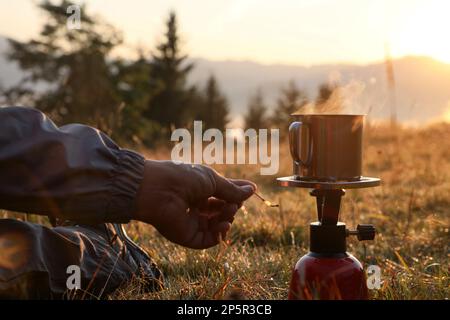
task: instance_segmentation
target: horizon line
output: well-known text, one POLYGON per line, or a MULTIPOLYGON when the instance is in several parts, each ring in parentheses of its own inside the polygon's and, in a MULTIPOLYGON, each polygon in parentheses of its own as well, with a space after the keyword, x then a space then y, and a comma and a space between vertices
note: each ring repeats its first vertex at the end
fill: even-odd
MULTIPOLYGON (((217 63, 226 62, 251 63, 269 67, 272 66, 299 67, 310 68, 320 66, 334 66, 338 65, 349 66, 360 66, 362 67, 370 65, 383 63, 386 61, 382 59, 377 60, 373 60, 365 62, 354 62, 344 61, 328 62, 308 64, 295 63, 283 62, 266 62, 260 61, 256 59, 252 60, 248 58, 226 58, 220 59, 210 58, 199 56, 187 57, 192 60, 199 59, 206 60, 217 63)), ((406 59, 411 58, 432 60, 432 61, 450 66, 450 62, 443 61, 429 55, 412 54, 409 54, 396 57, 390 57, 393 61, 406 59)))
MULTIPOLYGON (((362 67, 375 64, 380 64, 386 62, 383 58, 365 61, 366 62, 356 61, 351 61, 341 60, 316 63, 306 64, 308 63, 282 62, 267 62, 256 59, 248 58, 209 58, 205 56, 188 56, 188 59, 194 60, 197 59, 207 60, 215 63, 226 62, 251 63, 267 67, 296 67, 311 68, 319 66, 334 66, 338 65, 345 66, 357 66, 362 67)), ((395 61, 410 58, 415 58, 431 60, 435 62, 450 66, 450 63, 429 55, 421 54, 407 54, 403 55, 391 57, 391 60, 395 61)), ((123 43, 115 49, 122 49, 126 48, 130 49, 130 44, 126 43, 123 43)), ((2 38, 6 40, 13 38, 3 34, 0 34, 0 39, 2 38)), ((131 59, 123 56, 124 55, 118 55, 116 56, 126 60, 131 59)), ((154 50, 146 50, 149 54, 154 50)), ((134 54, 138 54, 138 50, 134 50, 134 54)))

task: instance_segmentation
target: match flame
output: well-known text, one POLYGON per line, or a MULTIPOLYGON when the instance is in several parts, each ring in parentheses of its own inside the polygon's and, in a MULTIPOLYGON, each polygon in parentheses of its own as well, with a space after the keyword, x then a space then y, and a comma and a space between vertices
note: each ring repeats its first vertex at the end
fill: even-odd
POLYGON ((261 201, 262 200, 265 205, 269 207, 279 207, 279 205, 277 204, 275 204, 269 201, 264 198, 259 194, 255 192, 254 195, 258 197, 261 201))

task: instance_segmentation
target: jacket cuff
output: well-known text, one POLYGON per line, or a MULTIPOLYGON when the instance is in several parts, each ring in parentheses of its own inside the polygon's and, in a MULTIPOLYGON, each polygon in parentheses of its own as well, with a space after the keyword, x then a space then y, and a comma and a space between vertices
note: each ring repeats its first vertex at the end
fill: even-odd
POLYGON ((110 196, 106 208, 105 221, 120 223, 126 223, 130 221, 136 206, 136 199, 139 188, 143 179, 145 158, 131 150, 121 149, 117 151, 116 150, 117 162, 112 172, 112 175, 110 181, 110 196))

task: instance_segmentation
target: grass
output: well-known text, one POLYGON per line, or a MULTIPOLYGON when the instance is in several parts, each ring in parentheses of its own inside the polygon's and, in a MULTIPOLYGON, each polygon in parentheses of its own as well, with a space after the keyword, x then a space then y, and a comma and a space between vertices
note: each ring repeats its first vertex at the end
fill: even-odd
MULTIPOLYGON (((418 129, 378 127, 365 127, 364 174, 382 178, 382 187, 347 191, 342 203, 341 218, 352 229, 359 223, 373 223, 379 231, 374 241, 361 243, 354 239, 349 239, 348 251, 353 253, 364 265, 375 264, 381 267, 382 283, 380 290, 370 290, 371 299, 448 299, 450 295, 449 264, 450 185, 450 124, 442 124, 418 129)), ((275 176, 260 176, 258 166, 224 166, 215 168, 228 176, 252 179, 258 184, 260 193, 273 202, 280 203, 280 208, 268 208, 255 196, 245 203, 247 215, 241 210, 237 215, 228 239, 217 247, 200 251, 187 249, 170 243, 149 226, 142 223, 132 223, 127 226, 130 236, 148 250, 165 274, 165 289, 152 293, 141 293, 139 278, 110 295, 110 299, 213 299, 234 298, 257 299, 286 299, 291 270, 295 262, 308 251, 308 224, 316 219, 315 202, 306 189, 286 189, 276 186, 275 176)), ((279 176, 290 175, 291 164, 287 144, 283 143, 279 176)), ((167 158, 167 152, 160 150, 147 154, 153 158, 167 158)), ((32 221, 44 223, 47 218, 34 216, 32 221)))
MULTIPOLYGON (((341 212, 341 220, 354 229, 358 223, 372 223, 378 228, 376 240, 362 243, 350 238, 348 250, 358 257, 364 265, 375 264, 381 267, 382 283, 380 290, 371 290, 371 299, 446 299, 450 298, 449 263, 450 182, 450 125, 440 124, 428 128, 414 129, 378 127, 366 127, 364 158, 364 175, 380 177, 383 182, 381 187, 348 191, 344 197, 341 212)), ((230 166, 216 168, 230 177, 243 177, 255 180, 258 184, 260 192, 267 198, 280 204, 280 208, 267 208, 255 196, 246 203, 247 214, 238 213, 229 238, 219 246, 207 250, 195 251, 172 244, 159 235, 152 227, 139 223, 132 223, 128 228, 130 234, 149 251, 162 269, 166 277, 166 287, 161 291, 148 294, 139 293, 138 281, 116 291, 110 298, 117 299, 212 299, 235 298, 258 299, 286 299, 291 269, 298 258, 308 251, 308 223, 317 219, 314 200, 305 189, 285 189, 275 186, 274 177, 263 177, 258 174, 260 168, 253 166, 230 166)), ((289 175, 291 166, 286 145, 282 145, 280 175, 289 175)), ((164 158, 161 153, 154 157, 164 158)))

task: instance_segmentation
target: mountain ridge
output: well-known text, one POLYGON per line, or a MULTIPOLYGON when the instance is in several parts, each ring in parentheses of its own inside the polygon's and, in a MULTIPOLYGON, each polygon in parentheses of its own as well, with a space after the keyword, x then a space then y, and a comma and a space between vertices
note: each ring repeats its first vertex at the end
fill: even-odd
MULTIPOLYGON (((390 115, 390 109, 387 104, 389 95, 385 72, 385 62, 375 62, 362 65, 340 64, 333 64, 309 66, 287 65, 262 65, 254 62, 240 61, 212 61, 205 59, 191 59, 195 64, 190 80, 194 83, 203 83, 209 74, 215 74, 225 94, 233 96, 231 100, 234 111, 244 110, 250 95, 260 88, 265 95, 267 104, 273 109, 280 88, 284 86, 291 80, 295 81, 298 87, 304 90, 311 101, 315 99, 319 85, 333 79, 345 88, 344 93, 351 110, 359 112, 370 113, 373 118, 387 119, 390 115)), ((400 121, 418 124, 436 120, 444 114, 450 106, 450 65, 426 56, 407 56, 393 60, 394 72, 396 83, 395 93, 397 97, 397 114, 400 121)))
MULTIPOLYGON (((203 58, 190 58, 189 61, 194 63, 194 67, 188 78, 188 82, 203 87, 209 75, 214 74, 222 90, 228 98, 232 115, 239 122, 246 111, 246 106, 250 97, 259 87, 262 91, 270 113, 274 109, 280 89, 291 80, 295 81, 298 87, 305 91, 310 101, 315 99, 319 85, 328 81, 338 82, 343 88, 342 93, 348 111, 368 113, 374 119, 387 119, 390 115, 388 100, 389 95, 385 72, 385 65, 383 61, 363 64, 335 63, 308 66, 285 64, 263 64, 250 60, 211 60, 203 58)), ((439 119, 446 113, 450 111, 450 65, 427 56, 407 56, 401 58, 393 59, 397 114, 399 120, 407 123, 422 124, 439 119)), ((17 83, 23 75, 23 71, 14 63, 7 60, 5 56, 8 46, 7 39, 0 36, 0 85, 7 87, 17 83)))

